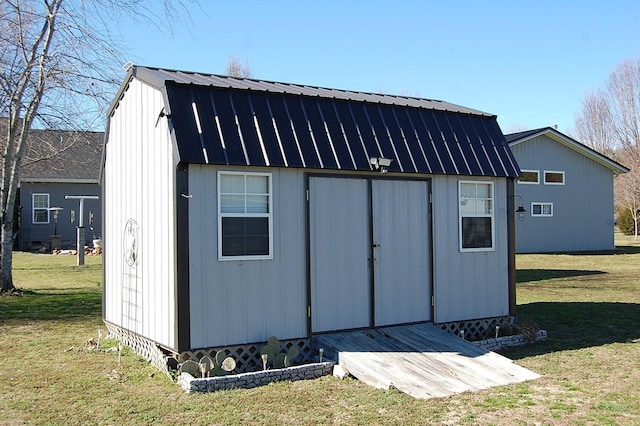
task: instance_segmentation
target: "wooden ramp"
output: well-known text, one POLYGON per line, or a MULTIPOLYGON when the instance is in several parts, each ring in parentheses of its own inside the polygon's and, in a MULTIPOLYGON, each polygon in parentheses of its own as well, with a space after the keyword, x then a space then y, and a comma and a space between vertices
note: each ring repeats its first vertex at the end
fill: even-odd
POLYGON ((482 389, 536 379, 539 375, 515 364, 507 358, 495 353, 486 351, 460 338, 441 330, 432 324, 424 324, 388 327, 361 331, 354 331, 314 336, 313 345, 317 348, 323 348, 326 357, 330 358, 345 366, 352 375, 362 381, 377 388, 386 389, 393 387, 416 398, 422 399, 447 396, 457 393, 482 389))

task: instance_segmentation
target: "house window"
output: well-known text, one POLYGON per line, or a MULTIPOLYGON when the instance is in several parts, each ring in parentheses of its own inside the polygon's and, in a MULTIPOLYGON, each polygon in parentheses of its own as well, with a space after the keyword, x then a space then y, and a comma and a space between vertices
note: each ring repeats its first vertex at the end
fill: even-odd
POLYGON ((544 171, 544 184, 549 185, 564 185, 565 183, 565 179, 564 172, 562 171, 544 171))
POLYGON ((32 196, 32 222, 35 224, 49 224, 49 194, 34 193, 32 196))
POLYGON ((460 238, 460 251, 486 251, 494 249, 494 233, 493 182, 481 182, 459 181, 459 216, 460 238))
POLYGON ((218 172, 218 256, 220 260, 229 259, 272 259, 272 227, 271 174, 257 173, 218 172))
POLYGON ((531 205, 531 217, 553 217, 553 203, 533 202, 531 205))
POLYGON ((522 177, 519 178, 518 183, 525 184, 539 184, 540 182, 540 174, 538 170, 524 170, 523 168, 522 173, 522 177))

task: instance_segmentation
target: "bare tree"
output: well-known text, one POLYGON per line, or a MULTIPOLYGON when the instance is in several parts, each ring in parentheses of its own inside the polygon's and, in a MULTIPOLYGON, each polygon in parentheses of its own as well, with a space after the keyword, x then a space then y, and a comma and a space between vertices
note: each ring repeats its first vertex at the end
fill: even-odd
POLYGON ((581 110, 575 119, 575 127, 576 139, 586 144, 595 150, 606 155, 611 155, 616 147, 616 141, 613 135, 613 119, 610 108, 608 98, 606 93, 602 91, 596 92, 589 92, 581 102, 581 110))
POLYGON ((615 177, 615 202, 617 208, 628 209, 634 219, 636 239, 638 234, 638 221, 640 214, 640 57, 636 60, 627 60, 618 65, 610 75, 604 89, 588 93, 582 103, 582 107, 575 119, 575 129, 578 139, 603 154, 611 156, 629 168, 631 172, 615 177))
POLYGON ((632 170, 629 173, 617 176, 615 182, 615 203, 618 209, 626 209, 630 212, 634 222, 634 239, 638 239, 640 216, 640 146, 626 148, 621 156, 626 166, 632 170))
POLYGON ((229 60, 225 68, 225 74, 233 77, 242 78, 251 78, 253 77, 251 69, 247 61, 244 62, 244 65, 235 55, 229 56, 229 60))
MULTIPOLYGON (((117 87, 119 71, 115 66, 124 62, 120 53, 125 51, 111 36, 114 23, 118 21, 118 16, 138 16, 142 19, 156 20, 147 4, 152 0, 122 0, 114 2, 106 0, 0 0, 0 129, 0 149, 2 153, 0 180, 0 223, 1 227, 0 246, 0 293, 14 290, 12 271, 12 253, 14 210, 21 166, 25 158, 26 142, 33 126, 74 130, 103 127, 103 114, 117 87)), ((37 161, 38 155, 50 156, 68 146, 69 141, 61 141, 62 146, 38 146, 37 141, 30 145, 31 161, 37 161)), ((165 12, 177 15, 176 8, 186 11, 183 1, 164 0, 165 12)))

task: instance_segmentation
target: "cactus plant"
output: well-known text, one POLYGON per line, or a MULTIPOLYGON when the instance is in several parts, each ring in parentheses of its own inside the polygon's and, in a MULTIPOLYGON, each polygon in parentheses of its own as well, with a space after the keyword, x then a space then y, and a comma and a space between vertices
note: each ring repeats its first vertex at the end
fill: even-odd
POLYGON ((281 368, 290 367, 293 363, 294 359, 299 355, 299 348, 295 345, 288 349, 288 351, 274 335, 268 339, 268 343, 259 350, 262 355, 266 354, 268 362, 275 368, 281 368))
POLYGON ((199 377, 201 373, 200 368, 198 363, 192 360, 187 360, 181 364, 179 371, 181 373, 188 373, 194 377, 199 377))

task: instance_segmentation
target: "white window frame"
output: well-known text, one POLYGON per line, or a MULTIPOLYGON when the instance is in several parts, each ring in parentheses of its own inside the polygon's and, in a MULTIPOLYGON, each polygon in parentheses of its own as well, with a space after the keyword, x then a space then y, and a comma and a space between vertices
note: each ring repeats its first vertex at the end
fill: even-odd
MULTIPOLYGON (((458 207, 459 239, 459 248, 460 252, 484 252, 495 251, 495 196, 494 192, 495 190, 493 181, 479 180, 462 180, 458 182, 458 207), (491 220, 491 246, 489 247, 467 248, 463 247, 463 217, 489 217, 491 220), (491 201, 491 214, 479 213, 471 214, 467 213, 463 214, 461 207, 463 201, 462 194, 462 184, 475 184, 490 185, 490 198, 487 199, 491 201)), ((477 200, 481 198, 473 198, 477 200)))
POLYGON ((32 224, 50 224, 50 216, 49 212, 50 204, 50 193, 32 193, 32 224), (47 207, 35 207, 35 200, 36 196, 46 196, 47 202, 47 207), (46 217, 47 217, 46 221, 36 221, 36 211, 42 211, 46 211, 46 217))
POLYGON ((217 192, 218 234, 217 238, 218 252, 218 260, 224 261, 243 260, 268 260, 273 259, 273 208, 272 173, 251 172, 229 171, 218 171, 217 176, 217 192), (264 217, 268 218, 269 245, 268 250, 268 254, 264 255, 231 255, 223 256, 222 221, 223 217, 264 217), (222 208, 221 197, 223 194, 221 190, 221 183, 223 175, 259 176, 268 177, 268 195, 268 209, 268 213, 222 213, 222 208))
POLYGON ((523 173, 527 172, 528 173, 536 173, 537 177, 537 182, 523 181, 519 179, 518 182, 519 184, 530 185, 539 185, 540 183, 540 171, 538 170, 520 169, 523 173))
POLYGON ((543 173, 544 184, 547 185, 558 185, 560 186, 565 185, 565 173, 564 171, 550 170, 544 170, 543 173), (552 173, 561 174, 562 176, 562 182, 547 182, 546 177, 547 172, 548 173, 552 173))
POLYGON ((554 210, 552 202, 532 202, 531 205, 531 217, 553 217, 553 210, 554 210), (544 211, 544 207, 549 205, 550 209, 550 214, 545 214, 544 211), (539 205, 540 207, 540 213, 536 214, 534 210, 534 206, 536 206, 539 205))

